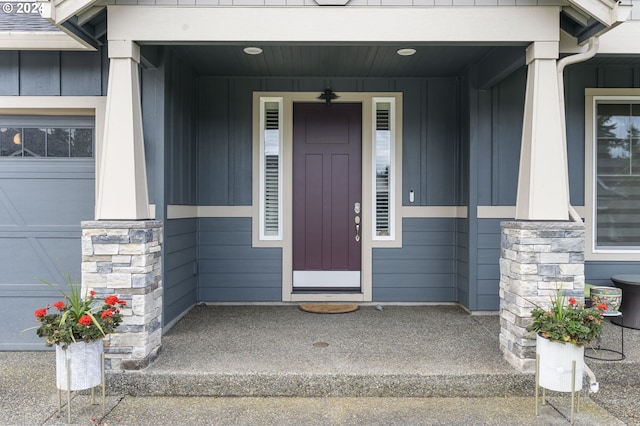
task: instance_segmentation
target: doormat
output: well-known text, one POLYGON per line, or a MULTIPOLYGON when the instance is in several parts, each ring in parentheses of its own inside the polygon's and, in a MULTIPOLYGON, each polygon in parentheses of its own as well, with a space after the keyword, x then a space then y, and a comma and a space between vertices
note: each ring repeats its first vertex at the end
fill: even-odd
POLYGON ((305 312, 324 314, 337 314, 353 312, 359 309, 359 305, 335 304, 305 304, 299 306, 299 309, 305 312))

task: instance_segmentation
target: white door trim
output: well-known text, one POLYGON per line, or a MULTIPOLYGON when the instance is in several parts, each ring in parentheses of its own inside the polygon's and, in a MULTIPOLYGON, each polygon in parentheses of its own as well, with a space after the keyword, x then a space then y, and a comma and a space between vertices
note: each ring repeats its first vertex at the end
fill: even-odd
MULTIPOLYGON (((368 302, 372 301, 372 253, 374 247, 402 247, 402 216, 400 208, 402 203, 402 93, 392 92, 339 92, 340 98, 333 102, 343 102, 362 103, 362 183, 361 272, 361 291, 357 293, 313 293, 293 294, 293 232, 292 222, 293 200, 293 102, 324 102, 317 99, 319 92, 254 92, 253 139, 253 170, 259 170, 260 153, 259 140, 259 105, 260 97, 283 97, 283 149, 282 155, 283 167, 282 171, 283 177, 283 236, 281 241, 259 240, 259 206, 255 200, 253 207, 252 246, 257 247, 277 247, 282 249, 282 302, 319 301, 368 302), (372 205, 372 159, 373 122, 372 102, 374 97, 396 97, 396 105, 396 166, 395 184, 396 188, 396 241, 374 241, 372 237, 372 214, 370 210, 372 205)), ((254 175, 253 200, 260 199, 259 186, 254 175)))

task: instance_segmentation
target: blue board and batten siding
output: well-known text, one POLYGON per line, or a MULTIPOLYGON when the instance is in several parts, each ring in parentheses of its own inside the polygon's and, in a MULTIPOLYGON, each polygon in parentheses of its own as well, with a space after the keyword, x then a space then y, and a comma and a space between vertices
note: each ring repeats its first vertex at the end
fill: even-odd
POLYGON ((199 233, 198 300, 210 302, 278 302, 282 300, 282 250, 278 248, 252 248, 251 218, 200 218, 199 223, 199 233))
POLYGON ((373 301, 416 302, 451 302, 456 300, 456 219, 428 219, 407 218, 403 219, 403 248, 381 248, 373 250, 373 301))
MULTIPOLYGON (((336 91, 403 91, 403 191, 404 205, 457 205, 458 158, 457 103, 458 83, 456 78, 413 79, 311 78, 289 79, 200 77, 198 83, 199 100, 198 143, 198 205, 251 205, 252 183, 252 95, 254 91, 313 91, 330 86, 336 91), (415 203, 409 203, 408 195, 411 189, 415 194, 415 203)), ((400 249, 376 249, 373 256, 373 292, 375 300, 400 301, 455 301, 456 238, 455 219, 429 220, 405 219, 404 247, 400 249), (447 231, 438 230, 443 225, 447 231)), ((199 230, 199 301, 252 301, 281 300, 281 252, 250 248, 250 220, 246 219, 242 230, 238 223, 231 228, 212 232, 199 230), (277 271, 267 273, 260 285, 251 284, 244 276, 250 267, 250 274, 258 274, 263 264, 269 268, 277 266, 277 271), (214 240, 220 231, 228 241, 246 241, 243 247, 225 251, 226 246, 218 247, 214 240), (242 256, 246 256, 248 260, 241 262, 242 256), (230 229, 237 229, 235 236, 230 229)), ((201 219, 201 226, 209 221, 216 223, 216 219, 201 219)))
POLYGON ((0 96, 97 96, 106 95, 108 75, 108 59, 106 55, 106 49, 101 49, 95 52, 65 52, 19 51, 0 51, 0 96))
POLYGON ((165 324, 172 321, 195 304, 197 300, 197 218, 175 219, 165 221, 164 230, 164 275, 163 279, 164 289, 164 301, 163 320, 165 324))

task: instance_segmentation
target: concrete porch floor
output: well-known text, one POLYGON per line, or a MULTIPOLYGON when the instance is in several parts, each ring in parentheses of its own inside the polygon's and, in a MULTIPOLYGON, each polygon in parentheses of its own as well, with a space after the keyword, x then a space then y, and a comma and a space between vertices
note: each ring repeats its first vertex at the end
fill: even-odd
MULTIPOLYGON (((532 396, 534 391, 534 374, 519 373, 503 359, 499 346, 499 317, 495 315, 471 315, 458 306, 386 306, 379 310, 374 306, 361 306, 358 311, 345 314, 313 314, 300 311, 297 306, 196 306, 163 337, 163 348, 157 361, 144 370, 110 375, 109 385, 124 393, 138 395, 212 396, 385 397, 475 397, 532 396)), ((640 330, 625 329, 625 360, 620 362, 586 360, 601 383, 640 385, 640 330)), ((619 347, 620 328, 607 322, 603 335, 602 347, 619 347)))
MULTIPOLYGON (((458 306, 384 306, 381 311, 374 306, 362 306, 359 311, 346 314, 324 315, 301 312, 296 306, 196 306, 163 337, 163 348, 156 362, 144 370, 108 374, 106 416, 100 406, 90 405, 87 394, 76 394, 71 405, 74 424, 171 424, 312 425, 321 424, 396 425, 449 424, 532 425, 568 424, 569 394, 549 393, 551 402, 534 415, 534 374, 518 373, 502 357, 498 344, 499 316, 472 316, 458 306)), ((66 424, 66 415, 57 415, 54 356, 51 352, 0 352, 0 424, 66 424)), ((640 330, 624 329, 626 360, 611 362, 586 359, 600 383, 600 392, 590 396, 584 390, 581 411, 576 414, 576 425, 640 424, 640 330)), ((620 328, 607 323, 603 335, 603 347, 619 346, 620 328)))

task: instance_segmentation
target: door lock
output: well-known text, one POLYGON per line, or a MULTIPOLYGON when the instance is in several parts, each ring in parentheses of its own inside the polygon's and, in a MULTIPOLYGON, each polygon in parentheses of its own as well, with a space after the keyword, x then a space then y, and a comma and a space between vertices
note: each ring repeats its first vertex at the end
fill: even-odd
POLYGON ((361 204, 359 202, 355 202, 357 203, 354 203, 354 211, 356 214, 360 214, 361 208, 361 204))

